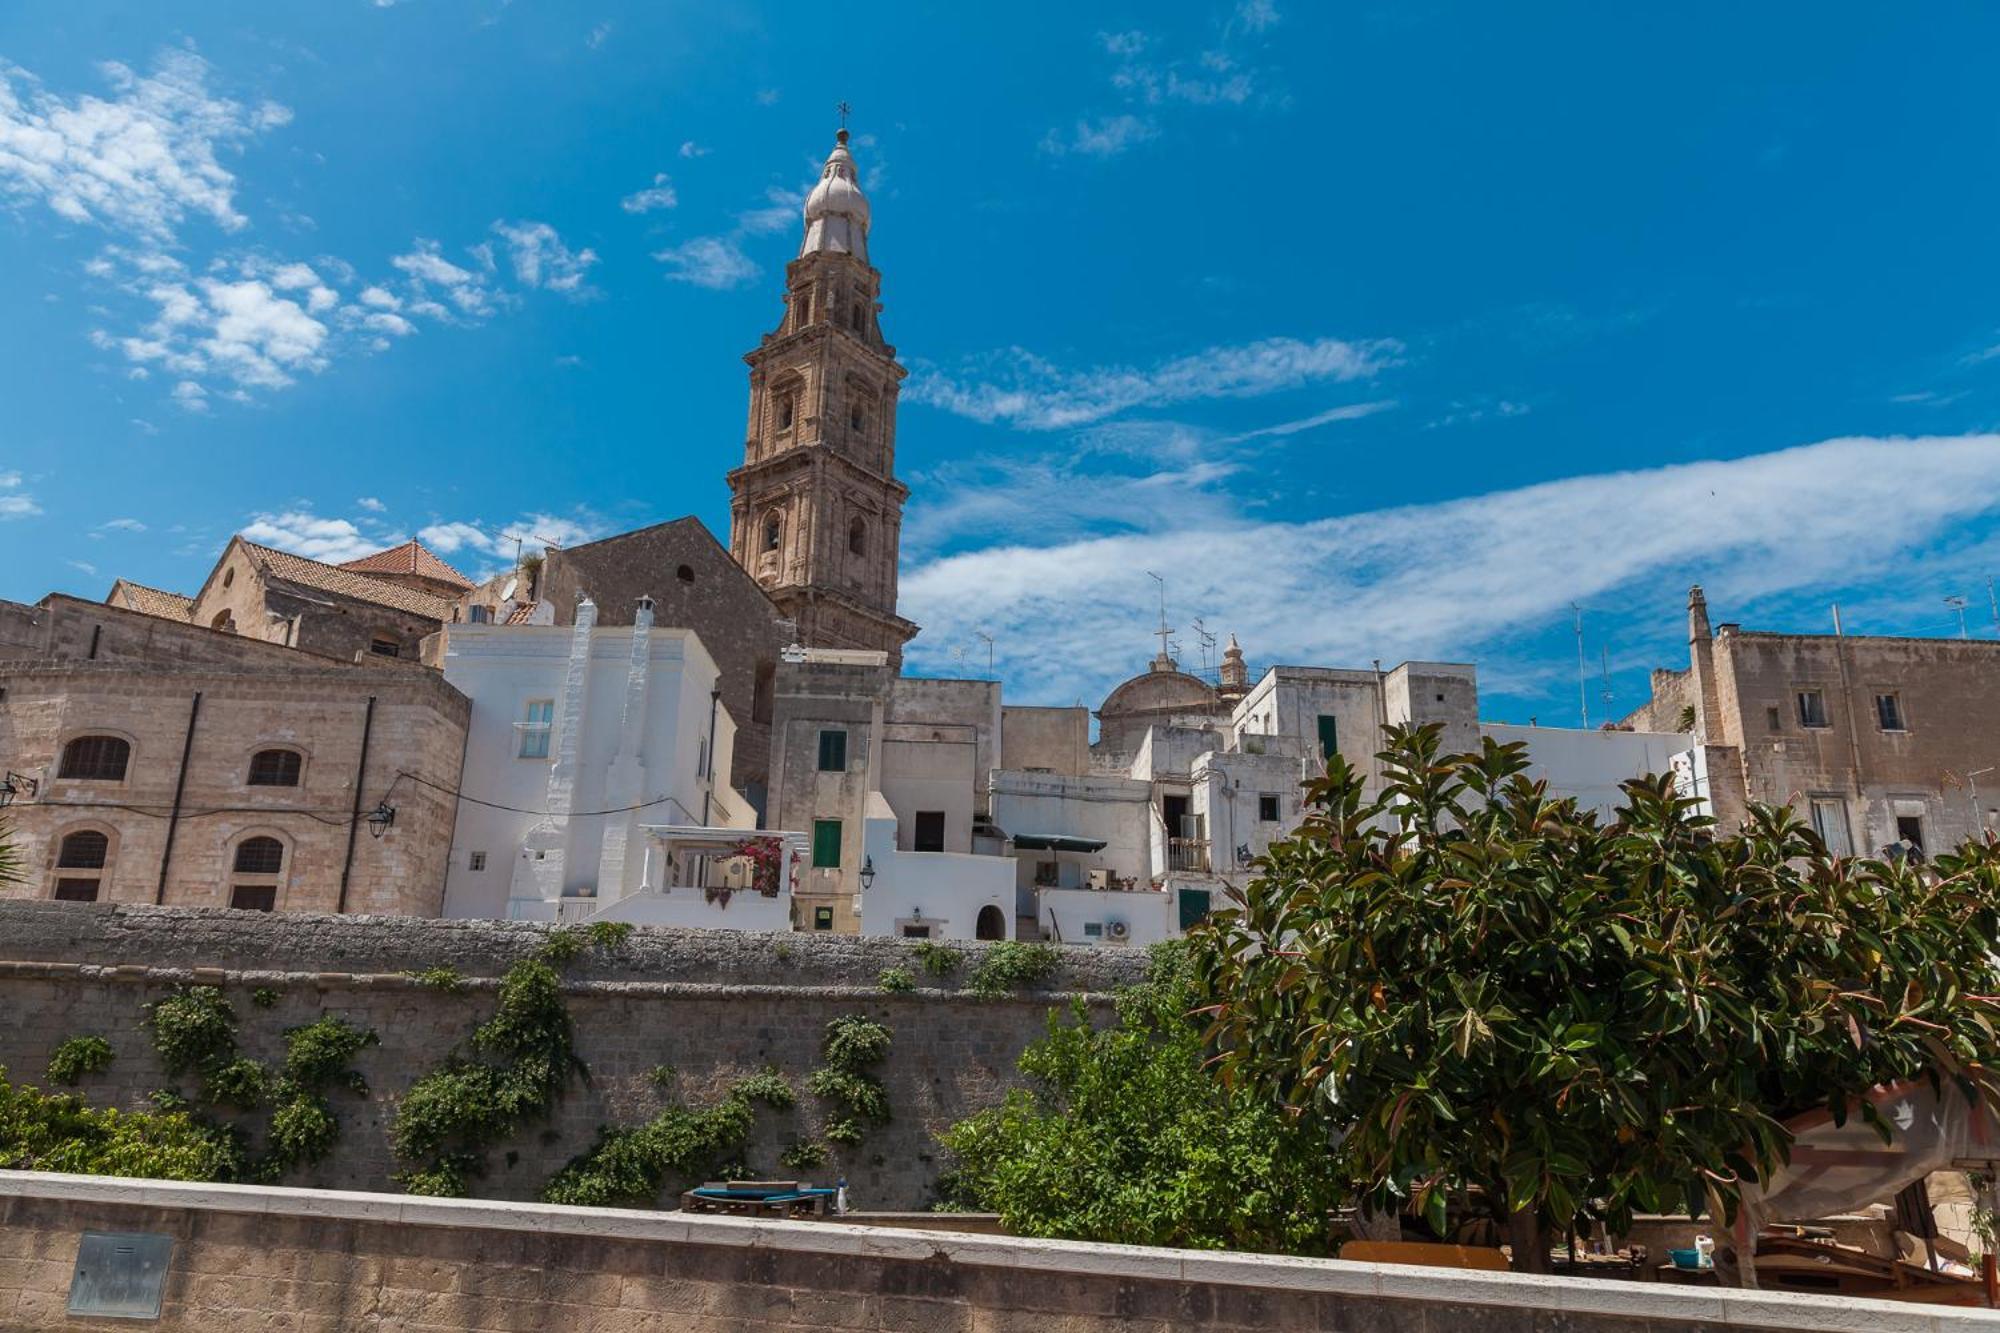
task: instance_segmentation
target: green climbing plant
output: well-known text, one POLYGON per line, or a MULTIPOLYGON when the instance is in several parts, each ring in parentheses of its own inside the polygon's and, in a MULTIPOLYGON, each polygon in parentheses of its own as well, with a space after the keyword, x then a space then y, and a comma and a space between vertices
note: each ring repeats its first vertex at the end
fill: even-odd
POLYGON ((898 966, 884 968, 878 975, 878 984, 881 990, 888 993, 907 993, 916 990, 916 983, 908 969, 898 966))
POLYGON ((655 1204, 662 1186, 671 1178, 695 1178, 712 1171, 747 1145, 755 1126, 757 1103, 778 1110, 791 1109, 796 1099, 790 1084, 774 1070, 768 1069, 736 1083, 719 1104, 705 1108, 668 1107, 642 1126, 600 1129, 596 1145, 564 1166, 546 1185, 541 1196, 545 1202, 582 1206, 645 1207, 655 1204))
POLYGON ((807 1086, 812 1094, 832 1104, 822 1133, 831 1141, 851 1146, 861 1143, 869 1128, 891 1121, 890 1107, 886 1090, 871 1070, 887 1056, 893 1034, 890 1028, 863 1015, 850 1014, 837 1017, 828 1023, 822 1045, 822 1065, 811 1073, 807 1086))
POLYGON ((51 1054, 47 1068, 49 1082, 70 1086, 76 1085, 84 1074, 97 1072, 108 1066, 114 1055, 113 1049, 105 1039, 96 1035, 81 1035, 67 1039, 58 1045, 51 1054))
POLYGON ((961 966, 965 952, 957 947, 928 940, 922 940, 914 943, 913 952, 921 969, 930 976, 941 978, 949 976, 961 966))
POLYGON ((968 978, 967 988, 975 994, 988 998, 996 998, 1041 985, 1059 969, 1063 954, 1058 946, 1037 942, 1003 941, 991 945, 968 978))
POLYGON ((46 1093, 34 1087, 10 1083, 0 1067, 0 1168, 9 1169, 207 1182, 237 1179, 244 1169, 239 1144, 228 1131, 200 1122, 183 1111, 129 1112, 88 1105, 75 1095, 46 1093))

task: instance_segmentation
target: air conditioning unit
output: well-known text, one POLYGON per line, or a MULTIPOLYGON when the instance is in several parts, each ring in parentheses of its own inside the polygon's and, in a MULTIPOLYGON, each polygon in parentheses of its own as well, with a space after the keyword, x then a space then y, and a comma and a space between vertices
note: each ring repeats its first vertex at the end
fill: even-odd
POLYGON ((1096 867, 1089 870, 1089 884, 1092 889, 1108 889, 1110 885, 1111 870, 1106 867, 1096 867))
POLYGON ((1129 937, 1129 927, 1126 922, 1119 920, 1110 920, 1105 925, 1104 932, 1107 939, 1123 942, 1129 937))

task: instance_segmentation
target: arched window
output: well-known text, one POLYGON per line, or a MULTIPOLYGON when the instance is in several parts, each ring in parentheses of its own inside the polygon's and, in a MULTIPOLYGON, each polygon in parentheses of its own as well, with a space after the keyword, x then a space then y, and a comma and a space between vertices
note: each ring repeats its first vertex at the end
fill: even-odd
POLYGON ((865 555, 867 546, 867 526, 865 520, 856 516, 850 523, 848 533, 848 548, 851 554, 865 555))
POLYGON ((803 328, 811 321, 813 301, 810 288, 801 288, 793 293, 792 305, 794 316, 794 329, 803 328))
POLYGON ((976 918, 975 929, 975 937, 979 940, 1004 940, 1006 936, 1005 918, 1000 908, 990 903, 981 908, 976 918))
POLYGON ((865 430, 867 417, 865 409, 860 403, 851 405, 849 414, 850 430, 858 434, 865 430))
POLYGON ((296 750, 272 748, 260 751, 252 756, 246 782, 252 786, 296 787, 300 784, 302 757, 296 750))
POLYGON ((782 544, 783 521, 780 512, 774 511, 766 517, 764 525, 763 550, 776 552, 782 544))
POLYGON ((211 628, 219 632, 234 633, 236 628, 232 613, 225 609, 214 616, 211 621, 211 628))
POLYGON ((64 747, 58 777, 67 780, 120 782, 125 779, 130 757, 130 743, 119 736, 93 735, 74 738, 64 747))
POLYGON ((86 902, 99 901, 108 864, 110 841, 108 835, 98 830, 84 829, 65 835, 59 845, 53 896, 56 900, 86 902))
POLYGON ((788 430, 793 426, 795 409, 793 397, 789 392, 780 396, 777 403, 777 429, 782 430, 788 430))
POLYGON ((233 856, 230 906, 236 909, 274 911, 278 885, 277 881, 284 868, 285 846, 276 837, 253 836, 239 843, 233 856))
POLYGON ((691 566, 684 564, 677 566, 676 575, 677 579, 683 583, 692 584, 695 580, 695 575, 691 566))
POLYGON ((225 570, 222 582, 222 588, 227 589, 233 585, 235 574, 234 568, 225 570))

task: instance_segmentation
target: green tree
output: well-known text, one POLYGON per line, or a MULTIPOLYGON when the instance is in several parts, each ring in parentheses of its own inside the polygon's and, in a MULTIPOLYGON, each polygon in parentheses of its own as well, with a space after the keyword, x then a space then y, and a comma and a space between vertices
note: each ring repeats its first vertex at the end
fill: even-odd
POLYGON ((1273 1100, 1227 1090, 1206 1071, 1195 978, 1185 945, 1157 946, 1147 981, 1119 995, 1115 1026, 1095 1028, 1080 1000, 1068 1020, 1052 1011, 1047 1037, 1028 1048, 1018 1064, 1033 1086, 1013 1091, 1004 1103, 961 1122, 942 1137, 958 1161, 946 1188, 954 1202, 999 1212, 1009 1230, 1024 1235, 1186 1247, 1327 1253, 1330 1211, 1341 1200, 1338 1182, 1325 1170, 1325 1141, 1280 1115, 1273 1100))
POLYGON ((25 878, 24 863, 10 821, 0 817, 0 886, 21 883, 25 878))
POLYGON ((1626 803, 1609 826, 1524 777, 1523 747, 1489 740, 1477 754, 1442 755, 1439 727, 1392 731, 1379 798, 1365 801, 1361 776, 1338 756, 1307 790, 1309 815, 1293 836, 1273 846, 1234 908, 1216 914, 1203 953, 1222 1074, 1235 1085, 1333 1129, 1335 1168, 1373 1208, 1410 1208, 1440 1227, 1451 1202, 1474 1204, 1508 1225, 1519 1267, 1540 1267, 1548 1234, 1590 1214, 1621 1227, 1635 1210, 1733 1214, 1741 1182, 1763 1178, 1788 1157, 1785 1117, 1823 1106, 1842 1121, 1853 1107, 1889 1135, 1862 1094, 1873 1085, 1918 1077, 1973 1097, 1993 1096, 2000 975, 1995 960, 2000 850, 1988 842, 1937 859, 1931 868, 1835 858, 1789 810, 1754 807, 1742 832, 1723 836, 1661 777, 1625 783, 1626 803))

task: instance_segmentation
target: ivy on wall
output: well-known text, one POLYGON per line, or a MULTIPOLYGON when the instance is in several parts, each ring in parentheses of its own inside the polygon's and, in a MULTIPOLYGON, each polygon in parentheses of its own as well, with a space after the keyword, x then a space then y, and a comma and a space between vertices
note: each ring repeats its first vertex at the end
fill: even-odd
POLYGON ((541 1192, 544 1202, 584 1206, 650 1207, 656 1205, 661 1187, 670 1177, 697 1178, 717 1169, 746 1146, 754 1129, 758 1102, 775 1110, 791 1109, 797 1099, 791 1085, 773 1069, 735 1083, 721 1102, 709 1108, 668 1107, 644 1125, 628 1128, 603 1128, 593 1148, 564 1166, 541 1192))
POLYGON ((822 1044, 823 1064, 810 1075, 807 1090, 834 1106, 822 1131, 827 1139, 849 1146, 859 1144, 871 1126, 888 1123, 891 1118, 887 1091, 871 1070, 886 1057, 893 1034, 889 1027, 862 1015, 848 1014, 829 1021, 822 1044))

